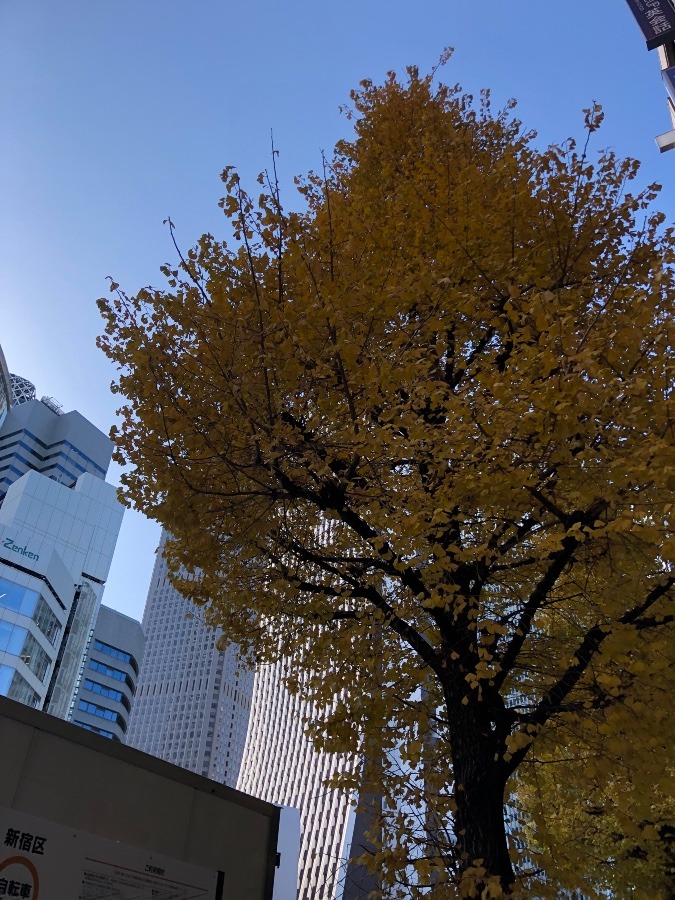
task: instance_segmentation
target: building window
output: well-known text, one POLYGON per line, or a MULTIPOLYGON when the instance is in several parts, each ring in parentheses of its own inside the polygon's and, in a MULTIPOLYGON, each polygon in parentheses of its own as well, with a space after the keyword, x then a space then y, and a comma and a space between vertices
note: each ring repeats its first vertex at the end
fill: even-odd
POLYGON ((120 740, 118 736, 111 732, 78 720, 74 720, 74 724, 99 735, 106 738, 118 741, 120 740))
POLYGON ((45 675, 52 661, 44 650, 32 634, 28 631, 20 656, 21 659, 36 676, 42 682, 45 675))
POLYGON ((128 700, 124 694, 120 691, 106 686, 86 678, 84 680, 84 687, 85 689, 123 704, 130 712, 130 705, 128 700))
POLYGON ((39 680, 43 680, 45 674, 51 662, 50 658, 33 636, 27 629, 4 621, 0 621, 0 650, 19 657, 31 670, 39 680))
POLYGON ((55 646, 58 638, 61 632, 61 624, 42 596, 39 596, 36 608, 33 614, 33 620, 50 643, 55 646))
POLYGON ((79 700, 78 705, 78 709, 95 716, 106 719, 115 723, 120 727, 122 731, 126 731, 126 722, 121 714, 107 708, 84 700, 79 700))
POLYGON ((95 649, 100 652, 108 655, 121 661, 129 664, 137 676, 139 672, 138 664, 135 659, 131 654, 97 639, 95 639, 95 649))
POLYGON ((36 709, 40 704, 40 696, 35 692, 24 678, 14 668, 4 665, 0 665, 0 694, 36 709))
POLYGON ((27 633, 27 629, 10 623, 5 621, 0 621, 0 650, 10 654, 18 656, 24 644, 27 633))
POLYGON ((32 616, 38 601, 39 594, 35 591, 17 584, 5 578, 0 578, 0 606, 22 614, 28 616, 32 616))
POLYGON ((61 624, 43 597, 38 592, 14 583, 4 578, 0 578, 0 606, 32 618, 51 644, 55 645, 61 630, 61 624))
POLYGON ((136 687, 128 674, 118 669, 116 669, 103 663, 98 660, 90 659, 89 668, 95 671, 108 676, 118 681, 125 682, 133 695, 135 693, 136 687))

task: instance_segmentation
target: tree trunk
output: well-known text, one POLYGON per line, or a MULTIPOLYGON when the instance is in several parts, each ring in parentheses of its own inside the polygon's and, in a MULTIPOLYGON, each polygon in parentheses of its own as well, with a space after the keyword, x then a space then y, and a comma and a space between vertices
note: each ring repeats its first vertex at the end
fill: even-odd
POLYGON ((455 783, 456 815, 456 838, 461 874, 474 867, 484 869, 486 874, 475 882, 480 894, 488 879, 497 877, 505 894, 510 893, 515 877, 509 853, 504 816, 506 775, 502 757, 504 749, 483 713, 471 701, 469 705, 453 704, 454 712, 450 712, 450 735, 455 783))

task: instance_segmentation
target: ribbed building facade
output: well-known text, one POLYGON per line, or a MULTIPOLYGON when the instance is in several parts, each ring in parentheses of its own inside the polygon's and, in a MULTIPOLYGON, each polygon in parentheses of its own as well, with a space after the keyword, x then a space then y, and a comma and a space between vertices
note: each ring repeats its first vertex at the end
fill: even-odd
POLYGON ((204 623, 197 608, 171 586, 162 551, 168 535, 163 533, 157 554, 143 616, 142 625, 146 638, 145 652, 126 742, 133 747, 230 786, 236 786, 249 720, 253 682, 253 673, 242 665, 235 645, 219 652, 215 647, 217 632, 204 623))
POLYGON ((291 695, 284 686, 285 660, 277 664, 261 667, 256 674, 249 730, 237 788, 269 802, 300 809, 301 835, 298 886, 298 900, 340 900, 346 896, 367 898, 369 890, 352 893, 346 888, 346 859, 353 853, 352 840, 356 818, 349 797, 343 793, 326 788, 323 783, 337 771, 342 771, 356 763, 347 757, 317 752, 304 733, 304 720, 312 717, 312 708, 297 695, 291 695))

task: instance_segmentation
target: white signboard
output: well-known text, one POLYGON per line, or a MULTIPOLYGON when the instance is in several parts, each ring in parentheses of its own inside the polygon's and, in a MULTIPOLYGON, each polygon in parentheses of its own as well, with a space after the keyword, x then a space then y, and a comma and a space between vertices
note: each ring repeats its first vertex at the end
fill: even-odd
POLYGON ((0 898, 12 897, 33 900, 151 900, 223 900, 223 874, 152 853, 15 811, 0 807, 0 898))

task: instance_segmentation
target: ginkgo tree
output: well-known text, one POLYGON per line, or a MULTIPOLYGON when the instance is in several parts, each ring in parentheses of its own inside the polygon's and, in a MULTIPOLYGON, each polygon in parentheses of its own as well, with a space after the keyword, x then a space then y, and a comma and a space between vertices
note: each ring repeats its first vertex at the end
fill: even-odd
POLYGON ((125 498, 171 531, 167 555, 177 585, 207 609, 208 620, 258 663, 288 658, 289 684, 325 712, 307 725, 319 748, 365 756, 370 765, 337 781, 346 789, 363 786, 383 798, 368 863, 380 873, 386 897, 544 895, 559 888, 605 890, 597 856, 620 868, 620 854, 611 857, 612 828, 629 842, 639 832, 653 885, 667 891, 667 754, 673 738, 671 660, 675 483, 673 369, 674 235, 652 208, 657 186, 629 192, 639 166, 604 150, 591 162, 587 144, 602 120, 598 107, 586 111, 586 138, 541 149, 509 109, 494 114, 486 94, 478 101, 411 68, 403 80, 391 73, 381 86, 366 80, 351 96, 351 139, 340 142, 318 172, 298 180, 297 212, 285 208, 274 168, 262 177, 258 200, 245 191, 234 169, 225 169, 223 210, 233 229, 228 241, 206 234, 174 264, 162 267, 166 285, 129 295, 115 283, 100 304, 106 327, 99 345, 118 366, 122 422, 114 433, 125 498), (597 854, 590 839, 577 863, 556 850, 579 836, 582 818, 608 822, 597 854), (568 801, 572 822, 552 823, 551 806, 568 801), (640 803, 619 802, 612 786, 634 789, 640 803), (562 789, 554 774, 575 780, 576 792, 562 789))

